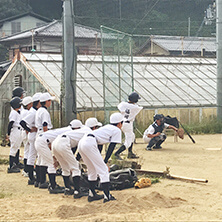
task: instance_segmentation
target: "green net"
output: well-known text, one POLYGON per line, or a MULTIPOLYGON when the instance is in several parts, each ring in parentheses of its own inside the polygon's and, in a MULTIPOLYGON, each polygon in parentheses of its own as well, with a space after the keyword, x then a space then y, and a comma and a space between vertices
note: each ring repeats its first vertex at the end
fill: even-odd
POLYGON ((106 121, 108 122, 108 116, 107 112, 117 109, 117 105, 122 101, 127 100, 128 95, 134 90, 133 79, 133 66, 132 43, 132 36, 128 34, 109 28, 101 26, 102 44, 103 76, 103 84, 104 90, 103 88, 104 100, 104 106, 106 121))

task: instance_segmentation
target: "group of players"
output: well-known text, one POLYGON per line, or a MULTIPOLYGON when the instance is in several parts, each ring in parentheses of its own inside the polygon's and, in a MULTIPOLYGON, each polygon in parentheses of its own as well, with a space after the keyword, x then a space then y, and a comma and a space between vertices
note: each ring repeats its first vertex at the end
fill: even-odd
MULTIPOLYGON (((17 173, 24 167, 24 174, 28 174, 28 185, 32 185, 41 189, 48 189, 51 194, 63 193, 66 195, 72 195, 76 198, 80 198, 87 195, 89 202, 102 199, 104 203, 116 199, 110 193, 109 189, 110 185, 109 170, 108 161, 114 151, 116 144, 121 144, 122 138, 122 130, 125 136, 125 142, 114 154, 116 158, 121 160, 120 154, 128 148, 128 158, 139 158, 132 151, 135 135, 133 131, 133 123, 136 116, 143 108, 136 104, 140 98, 137 92, 131 93, 128 98, 128 102, 121 102, 118 106, 119 112, 113 113, 110 117, 110 123, 103 126, 96 118, 92 117, 87 119, 84 126, 80 120, 75 119, 70 122, 69 126, 61 128, 53 129, 51 121, 50 114, 47 109, 51 106, 51 102, 54 98, 48 93, 36 93, 32 96, 24 97, 25 90, 21 87, 17 87, 12 91, 12 99, 10 102, 12 109, 9 116, 8 135, 10 142, 9 164, 8 173, 17 173), (80 188, 81 167, 79 161, 81 157, 87 168, 89 192, 85 193, 80 188), (56 168, 59 164, 61 168, 65 188, 60 186, 56 182, 56 168), (24 145, 24 166, 19 161, 19 151, 22 141, 24 145), (98 178, 99 177, 103 192, 101 196, 95 191, 98 178), (101 155, 103 144, 109 144, 104 160, 101 155), (48 173, 49 183, 45 178, 48 173), (70 182, 72 182, 74 189, 71 188, 70 182), (34 165, 35 167, 35 176, 34 173, 34 165)), ((151 150, 154 145, 159 149, 161 144, 166 138, 162 132, 165 126, 177 130, 175 127, 163 124, 162 120, 163 116, 159 114, 154 116, 154 122, 144 133, 144 141, 148 143, 146 150, 151 150)))

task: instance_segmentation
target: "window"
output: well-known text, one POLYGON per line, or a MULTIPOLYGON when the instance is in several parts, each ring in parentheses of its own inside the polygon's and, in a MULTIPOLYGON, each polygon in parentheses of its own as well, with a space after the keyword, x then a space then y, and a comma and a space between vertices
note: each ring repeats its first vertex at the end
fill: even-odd
POLYGON ((16 75, 14 78, 14 86, 16 87, 18 86, 22 87, 22 75, 16 75))
POLYGON ((11 22, 11 26, 12 34, 16 33, 21 31, 21 22, 11 22))

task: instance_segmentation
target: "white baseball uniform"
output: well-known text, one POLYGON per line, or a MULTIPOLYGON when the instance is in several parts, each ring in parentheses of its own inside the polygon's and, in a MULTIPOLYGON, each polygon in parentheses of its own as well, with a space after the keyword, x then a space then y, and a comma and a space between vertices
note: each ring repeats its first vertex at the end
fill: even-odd
POLYGON ((77 176, 81 176, 81 172, 79 167, 79 163, 76 159, 72 152, 71 148, 77 147, 78 144, 81 138, 86 134, 88 134, 92 132, 92 131, 89 127, 85 126, 84 125, 81 129, 71 130, 73 131, 68 131, 60 135, 54 140, 52 144, 52 148, 53 154, 59 162, 62 169, 62 175, 65 176, 70 176, 70 172, 72 175, 72 177, 77 176))
POLYGON ((47 124, 48 129, 52 129, 53 127, 51 122, 51 118, 49 112, 48 112, 46 107, 42 106, 44 107, 41 107, 37 110, 35 118, 35 125, 37 129, 37 135, 38 135, 43 132, 43 123, 46 122, 47 124))
MULTIPOLYGON (((39 134, 43 133, 43 124, 46 123, 47 123, 47 125, 48 129, 52 129, 53 127, 51 121, 50 113, 48 112, 46 107, 43 106, 41 107, 36 111, 35 120, 35 127, 37 128, 37 132, 36 136, 37 138, 39 134)), ((37 150, 37 146, 36 148, 37 154, 38 156, 36 164, 39 165, 41 165, 41 160, 37 150)))
MULTIPOLYGON (((154 121, 153 124, 152 124, 145 130, 143 135, 143 139, 145 143, 149 143, 152 138, 150 138, 149 139, 148 134, 155 134, 155 129, 153 125, 155 124, 158 128, 158 126, 154 121)), ((164 129, 169 127, 169 124, 165 123, 164 124, 162 128, 164 129)))
POLYGON ((12 128, 9 136, 10 142, 10 156, 11 156, 15 157, 17 152, 20 148, 22 141, 21 132, 21 128, 20 124, 21 116, 16 110, 12 109, 9 116, 9 122, 14 122, 12 126, 12 128))
MULTIPOLYGON (((30 165, 34 165, 36 157, 37 157, 37 152, 35 148, 35 146, 36 132, 29 132, 28 135, 29 148, 27 164, 30 165)), ((22 120, 24 120, 27 124, 27 126, 31 129, 33 127, 35 127, 35 117, 37 110, 34 108, 32 106, 28 113, 22 120)))
POLYGON ((124 115, 124 120, 122 128, 122 132, 123 131, 125 136, 125 140, 124 144, 126 148, 129 148, 134 141, 135 139, 135 135, 133 131, 133 123, 137 114, 144 108, 142 107, 141 107, 136 104, 134 104, 126 102, 121 102, 118 106, 119 111, 124 115))
POLYGON ((95 130, 89 134, 85 134, 83 138, 80 140, 78 146, 79 152, 84 162, 87 166, 88 172, 88 177, 89 181, 93 181, 97 180, 97 175, 99 175, 101 183, 105 183, 110 181, 109 176, 108 168, 103 159, 98 148, 98 145, 100 145, 108 143, 121 143, 121 130, 116 126, 109 124, 95 130))
MULTIPOLYGON (((21 127, 22 130, 21 131, 22 140, 24 147, 24 159, 27 159, 28 158, 29 148, 30 145, 28 141, 28 135, 26 131, 27 130, 25 130, 21 127)), ((24 107, 21 111, 20 116, 21 114, 21 120, 28 115, 29 111, 28 109, 24 109, 24 107)))
POLYGON ((40 162, 39 166, 48 166, 48 168, 47 170, 49 174, 56 174, 56 170, 53 164, 53 158, 52 153, 49 147, 47 146, 55 140, 57 136, 68 131, 72 130, 70 126, 66 127, 65 127, 52 130, 49 130, 38 135, 36 139, 35 144, 36 149, 39 156, 40 162))

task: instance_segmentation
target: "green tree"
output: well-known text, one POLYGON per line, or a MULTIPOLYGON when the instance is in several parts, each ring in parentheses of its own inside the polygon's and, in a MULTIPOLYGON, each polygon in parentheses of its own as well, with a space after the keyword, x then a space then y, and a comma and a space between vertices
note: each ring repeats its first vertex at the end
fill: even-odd
POLYGON ((26 12, 31 10, 31 8, 27 3, 29 2, 26 0, 0 0, 0 20, 13 16, 26 12))

